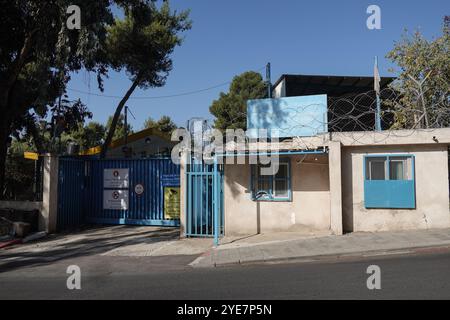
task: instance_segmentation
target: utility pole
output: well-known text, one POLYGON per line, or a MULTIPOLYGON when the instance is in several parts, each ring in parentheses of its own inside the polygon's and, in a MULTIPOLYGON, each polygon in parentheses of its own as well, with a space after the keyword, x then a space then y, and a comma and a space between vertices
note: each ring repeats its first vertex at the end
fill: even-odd
POLYGON ((272 98, 272 93, 271 76, 271 65, 269 61, 266 66, 266 80, 268 91, 268 98, 272 98))
POLYGON ((374 89, 376 93, 376 108, 375 123, 375 127, 376 131, 381 131, 381 110, 380 89, 380 79, 378 67, 378 58, 379 57, 375 56, 374 75, 374 89))
POLYGON ((124 141, 124 145, 123 150, 125 154, 125 158, 126 157, 130 156, 130 151, 128 147, 128 136, 129 132, 128 127, 128 112, 134 118, 132 119, 136 119, 135 117, 128 106, 125 106, 124 111, 124 124, 125 128, 124 141))
POLYGON ((128 127, 127 118, 128 110, 128 106, 125 106, 124 115, 125 134, 124 141, 125 139, 125 144, 124 142, 125 148, 128 148, 127 144, 128 138, 128 127))

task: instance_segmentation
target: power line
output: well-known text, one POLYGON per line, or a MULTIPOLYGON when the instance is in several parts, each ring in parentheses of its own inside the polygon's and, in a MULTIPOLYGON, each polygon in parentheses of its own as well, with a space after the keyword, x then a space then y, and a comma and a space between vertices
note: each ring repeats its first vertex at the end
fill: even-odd
MULTIPOLYGON (((181 93, 168 95, 154 96, 149 96, 135 97, 131 96, 129 99, 143 100, 146 99, 158 99, 176 97, 190 95, 214 89, 231 83, 231 81, 230 81, 223 83, 210 87, 203 89, 192 91, 181 93)), ((95 96, 107 98, 113 98, 122 99, 123 97, 124 96, 108 95, 93 93, 89 92, 71 88, 67 88, 67 90, 79 93, 95 96)))
MULTIPOLYGON (((228 81, 213 86, 202 89, 191 91, 176 94, 156 96, 147 96, 135 97, 131 96, 129 99, 141 100, 150 99, 160 99, 176 97, 191 95, 207 91, 221 87, 225 85, 231 84, 232 81, 228 81)), ((95 93, 93 93, 81 90, 71 88, 67 88, 67 90, 88 95, 96 96, 100 97, 109 98, 123 99, 123 96, 111 95, 107 95, 95 93)), ((262 67, 256 71, 260 71, 266 67, 262 67)))

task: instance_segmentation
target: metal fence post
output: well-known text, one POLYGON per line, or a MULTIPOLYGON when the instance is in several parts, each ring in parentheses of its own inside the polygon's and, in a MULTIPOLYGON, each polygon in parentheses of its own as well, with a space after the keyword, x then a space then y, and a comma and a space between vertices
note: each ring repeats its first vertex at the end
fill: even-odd
POLYGON ((217 160, 217 156, 214 156, 213 185, 213 201, 214 207, 213 205, 214 211, 214 246, 218 246, 219 242, 219 209, 218 204, 219 206, 218 199, 219 201, 218 192, 218 180, 217 160))

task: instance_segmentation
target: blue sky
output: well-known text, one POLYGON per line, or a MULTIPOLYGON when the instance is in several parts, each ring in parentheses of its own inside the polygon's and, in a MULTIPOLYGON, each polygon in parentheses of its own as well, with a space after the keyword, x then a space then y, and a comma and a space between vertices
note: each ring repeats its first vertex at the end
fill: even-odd
MULTIPOLYGON (((182 46, 175 49, 173 56, 173 68, 164 87, 135 91, 132 97, 158 97, 188 92, 212 87, 230 81, 235 75, 250 70, 264 72, 265 63, 271 62, 273 83, 282 74, 373 75, 373 56, 378 55, 381 76, 393 75, 387 71, 392 66, 384 57, 406 28, 412 31, 419 29, 429 39, 440 34, 443 16, 450 13, 450 1, 440 0, 417 1, 397 0, 384 1, 344 0, 339 1, 325 0, 304 1, 296 0, 171 0, 171 6, 177 10, 191 9, 192 29, 184 34, 185 40, 182 46), (382 30, 368 30, 366 26, 367 7, 372 4, 380 5, 382 30)), ((184 126, 187 119, 197 116, 212 120, 209 110, 210 103, 219 96, 219 92, 229 90, 227 84, 217 88, 190 95, 167 98, 145 99, 130 99, 127 104, 137 119, 129 117, 134 130, 140 130, 146 117, 158 119, 163 115, 168 115, 180 126, 184 126)), ((69 88, 91 93, 87 94, 68 90, 69 98, 82 98, 94 115, 93 120, 105 123, 109 115, 113 114, 119 99, 95 96, 97 94, 122 96, 131 84, 125 73, 111 72, 103 93, 98 91, 94 75, 83 71, 73 75, 69 88)))

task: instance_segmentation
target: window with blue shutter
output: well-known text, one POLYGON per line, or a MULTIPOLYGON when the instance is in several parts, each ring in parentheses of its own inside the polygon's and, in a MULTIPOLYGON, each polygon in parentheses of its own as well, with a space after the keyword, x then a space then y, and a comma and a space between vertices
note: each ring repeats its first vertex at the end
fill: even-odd
POLYGON ((394 155, 374 155, 364 157, 364 200, 366 208, 399 208, 412 209, 416 207, 415 194, 414 155, 394 155))

